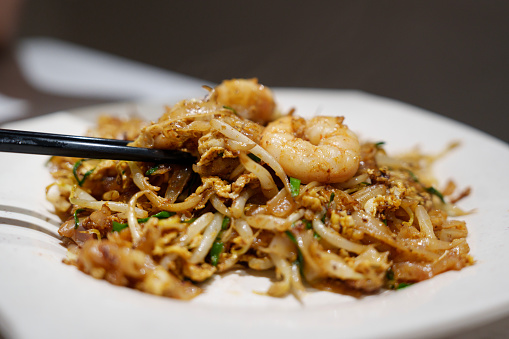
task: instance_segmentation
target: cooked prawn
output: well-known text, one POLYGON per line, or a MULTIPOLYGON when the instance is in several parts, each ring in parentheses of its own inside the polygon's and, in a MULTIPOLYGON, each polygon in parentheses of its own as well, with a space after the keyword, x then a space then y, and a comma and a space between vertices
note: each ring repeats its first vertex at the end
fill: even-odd
POLYGON ((233 109, 242 117, 264 125, 273 120, 276 114, 276 106, 272 92, 270 89, 258 83, 258 79, 238 79, 226 80, 212 90, 209 100, 233 109))
POLYGON ((272 155, 278 161, 289 176, 299 179, 304 183, 315 181, 326 183, 334 183, 343 182, 354 176, 358 168, 360 159, 360 145, 356 135, 343 124, 343 117, 336 117, 318 116, 308 120, 298 117, 286 116, 269 124, 264 130, 261 136, 260 145, 272 155))

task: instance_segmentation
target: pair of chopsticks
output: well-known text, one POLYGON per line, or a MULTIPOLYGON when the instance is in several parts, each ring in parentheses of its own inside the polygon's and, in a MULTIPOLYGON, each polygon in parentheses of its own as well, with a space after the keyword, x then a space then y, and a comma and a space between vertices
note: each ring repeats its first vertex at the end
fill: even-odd
POLYGON ((190 163, 196 159, 188 153, 175 150, 166 150, 142 148, 127 146, 128 141, 87 137, 34 132, 4 129, 0 129, 0 152, 7 152, 59 156, 64 156, 80 158, 105 159, 118 160, 151 162, 162 163, 166 162, 177 163, 190 163))

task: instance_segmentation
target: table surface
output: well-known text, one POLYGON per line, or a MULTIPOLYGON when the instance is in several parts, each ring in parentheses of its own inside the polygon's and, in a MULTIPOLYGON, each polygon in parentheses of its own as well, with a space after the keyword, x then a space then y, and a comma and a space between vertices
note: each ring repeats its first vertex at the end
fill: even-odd
MULTIPOLYGON (((150 101, 163 99, 184 97, 192 93, 201 94, 201 85, 211 85, 211 83, 166 70, 160 69, 57 40, 39 38, 23 40, 13 47, 0 54, 0 124, 9 121, 33 117, 61 110, 112 102, 140 100, 150 101)), ((447 339, 488 337, 491 338, 504 338, 509 336, 509 316, 485 325, 448 336, 447 339)), ((501 123, 493 120, 493 124, 501 123)))

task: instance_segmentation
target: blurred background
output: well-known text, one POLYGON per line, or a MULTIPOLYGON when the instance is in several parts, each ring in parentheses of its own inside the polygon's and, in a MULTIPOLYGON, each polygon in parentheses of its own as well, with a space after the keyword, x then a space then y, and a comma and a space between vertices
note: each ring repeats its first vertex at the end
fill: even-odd
MULTIPOLYGON (((509 142, 507 109, 509 101, 509 1, 440 0, 422 1, 259 1, 255 4, 239 1, 169 1, 147 0, 140 2, 115 0, 103 1, 50 0, 40 1, 21 0, 16 32, 12 34, 11 45, 30 37, 50 37, 214 83, 233 77, 256 77, 267 86, 356 89, 412 104, 468 124, 509 142)), ((109 100, 109 97, 67 97, 30 88, 30 84, 12 78, 23 76, 22 71, 15 73, 11 65, 8 70, 0 68, 0 82, 10 77, 10 83, 0 87, 0 92, 15 97, 30 95, 38 103, 32 114, 109 100), (15 91, 13 83, 17 83, 20 90, 15 91)), ((7 4, 17 0, 0 0, 7 4)))

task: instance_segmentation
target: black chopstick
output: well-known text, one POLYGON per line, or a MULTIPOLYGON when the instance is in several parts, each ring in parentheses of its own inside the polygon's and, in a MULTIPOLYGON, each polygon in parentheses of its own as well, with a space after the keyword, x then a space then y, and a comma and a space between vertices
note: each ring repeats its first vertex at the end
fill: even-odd
POLYGON ((151 162, 162 163, 166 162, 175 163, 192 163, 196 159, 188 153, 182 151, 153 149, 126 146, 130 141, 87 137, 25 131, 0 129, 0 152, 7 152, 72 157, 81 158, 104 159, 151 162))

